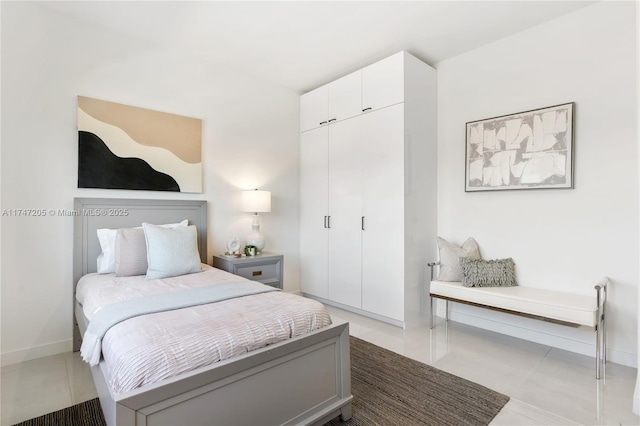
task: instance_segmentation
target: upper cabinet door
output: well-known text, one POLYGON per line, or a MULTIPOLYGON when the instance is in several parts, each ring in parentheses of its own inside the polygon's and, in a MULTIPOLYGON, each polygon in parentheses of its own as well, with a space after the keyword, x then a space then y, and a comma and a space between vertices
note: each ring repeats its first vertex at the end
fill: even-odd
POLYGON ((361 69, 334 81, 329 84, 329 119, 331 123, 353 117, 361 114, 362 104, 361 88, 362 84, 361 69))
POLYGON ((373 64, 362 69, 362 109, 367 111, 379 109, 387 106, 396 104, 404 101, 404 52, 401 52, 373 64))
POLYGON ((300 130, 301 132, 322 126, 327 124, 328 120, 328 85, 324 85, 305 94, 300 97, 300 130))

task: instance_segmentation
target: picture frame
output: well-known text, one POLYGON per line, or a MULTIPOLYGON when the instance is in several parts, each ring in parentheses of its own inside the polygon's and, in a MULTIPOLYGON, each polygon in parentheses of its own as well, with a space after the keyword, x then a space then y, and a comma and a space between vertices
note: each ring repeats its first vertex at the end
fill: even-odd
POLYGON ((465 151, 465 192, 532 189, 573 189, 574 149, 574 102, 562 104, 506 115, 469 122, 466 123, 465 151))

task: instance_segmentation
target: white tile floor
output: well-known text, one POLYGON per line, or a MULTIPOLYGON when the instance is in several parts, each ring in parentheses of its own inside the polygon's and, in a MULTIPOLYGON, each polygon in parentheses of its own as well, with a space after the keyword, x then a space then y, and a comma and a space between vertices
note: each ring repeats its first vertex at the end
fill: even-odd
POLYGON ((427 327, 405 330, 345 311, 329 308, 333 319, 350 321, 350 334, 380 346, 480 384, 510 396, 510 400, 490 425, 510 426, 525 425, 640 425, 640 417, 632 413, 632 401, 635 384, 636 369, 611 363, 607 363, 606 380, 595 381, 595 359, 454 322, 445 323, 441 318, 432 331, 427 327))
MULTIPOLYGON (((636 369, 608 363, 606 380, 598 382, 594 377, 594 359, 452 322, 445 324, 442 320, 432 332, 427 327, 405 330, 348 312, 330 308, 334 321, 349 321, 352 335, 509 395, 511 399, 491 424, 505 426, 532 425, 640 425, 640 418, 631 412, 636 369)), ((1 368, 1 425, 9 425, 97 397, 89 370, 76 353, 66 353, 1 368)))
POLYGON ((87 364, 81 360, 78 352, 68 353, 45 357, 17 364, 2 367, 0 380, 1 384, 0 400, 1 400, 0 422, 2 426, 10 425, 73 405, 97 397, 90 370, 87 364))

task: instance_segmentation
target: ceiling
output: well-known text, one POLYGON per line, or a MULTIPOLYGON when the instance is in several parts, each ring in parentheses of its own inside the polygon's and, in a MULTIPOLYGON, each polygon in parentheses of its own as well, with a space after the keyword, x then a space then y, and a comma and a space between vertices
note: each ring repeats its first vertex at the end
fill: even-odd
POLYGON ((431 65, 594 3, 594 1, 290 1, 260 1, 256 2, 234 1, 47 1, 38 4, 51 10, 156 44, 160 48, 178 49, 184 53, 246 73, 301 92, 307 91, 401 50, 407 50, 431 65))

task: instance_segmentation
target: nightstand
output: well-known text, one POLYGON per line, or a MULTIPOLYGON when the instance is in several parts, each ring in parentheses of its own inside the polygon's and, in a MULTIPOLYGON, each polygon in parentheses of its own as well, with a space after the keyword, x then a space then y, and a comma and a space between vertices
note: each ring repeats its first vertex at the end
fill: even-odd
POLYGON ((212 266, 224 270, 251 280, 282 289, 283 285, 282 275, 283 273, 283 255, 266 252, 253 256, 246 256, 235 258, 229 258, 223 255, 214 255, 212 266))

